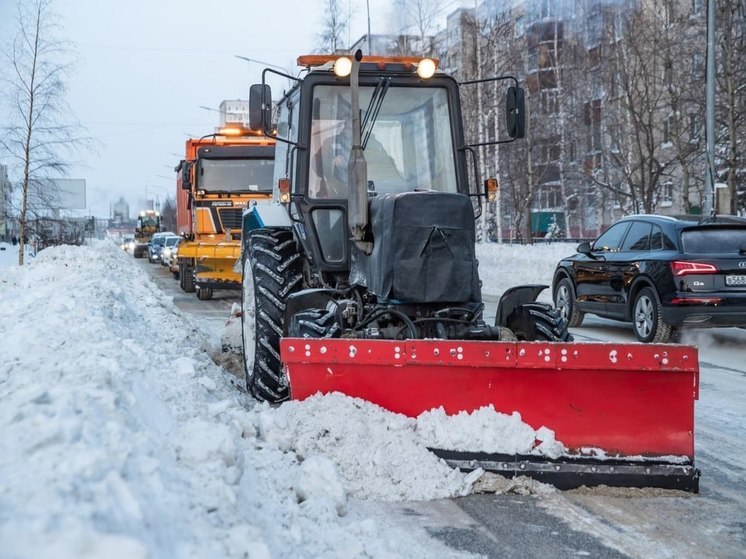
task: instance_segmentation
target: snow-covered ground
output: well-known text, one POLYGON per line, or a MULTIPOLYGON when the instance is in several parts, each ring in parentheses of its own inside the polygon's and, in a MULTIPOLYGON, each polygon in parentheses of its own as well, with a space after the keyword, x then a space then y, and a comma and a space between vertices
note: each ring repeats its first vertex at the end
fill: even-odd
MULTIPOLYGON (((269 407, 236 390, 229 375, 210 358, 211 342, 190 317, 184 315, 115 244, 100 241, 91 246, 48 248, 21 269, 9 249, 0 264, 0 557, 70 558, 221 557, 461 557, 438 542, 418 536, 356 506, 361 500, 423 500, 468 494, 477 477, 452 470, 426 450, 426 445, 459 444, 463 448, 556 454, 561 447, 546 428, 537 432, 517 418, 484 409, 470 417, 448 418, 436 411, 414 420, 390 413, 363 401, 334 395, 269 407), (475 437, 469 433, 501 433, 499 440, 475 437)), ((516 273, 526 250, 513 246, 509 255, 480 251, 484 281, 491 293, 527 280, 516 273)), ((548 245, 532 255, 530 282, 549 281, 556 258, 572 252, 567 246, 548 245)))

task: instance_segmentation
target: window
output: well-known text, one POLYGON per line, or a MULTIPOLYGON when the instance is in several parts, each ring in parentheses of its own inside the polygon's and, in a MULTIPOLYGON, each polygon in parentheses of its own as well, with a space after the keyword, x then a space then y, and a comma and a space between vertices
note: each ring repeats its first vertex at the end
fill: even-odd
POLYGON ((597 9, 597 10, 590 14, 587 20, 587 44, 592 48, 600 44, 603 33, 603 27, 604 23, 603 19, 603 15, 601 11, 597 9))
POLYGON ((702 4, 702 0, 692 0, 692 8, 693 14, 700 14, 701 12, 702 4))
POLYGON ((698 143, 701 134, 699 122, 697 115, 693 114, 689 114, 689 127, 690 143, 698 143))
POLYGON ((271 192, 274 163, 273 159, 203 159, 199 161, 199 168, 198 187, 209 192, 271 192))
POLYGON ((651 250, 675 250, 676 248, 675 244, 671 238, 657 225, 653 225, 653 228, 651 236, 651 250))
POLYGON ((525 31, 525 20, 524 16, 519 16, 521 17, 516 18, 514 24, 514 34, 516 38, 517 38, 523 35, 525 31))
POLYGON ((630 226, 629 222, 614 224, 594 242, 592 247, 592 251, 614 252, 618 251, 626 232, 630 226))
POLYGON ((585 104, 585 122, 590 128, 590 133, 587 138, 588 144, 588 152, 601 151, 601 99, 596 99, 585 104))
POLYGON ((675 115, 670 114, 664 119, 663 126, 663 143, 670 143, 673 139, 676 129, 676 124, 675 115))
POLYGON ((609 93, 611 98, 617 98, 619 95, 620 72, 614 72, 611 76, 610 82, 609 93))
POLYGON ((599 45, 588 49, 589 62, 589 66, 592 68, 599 66, 601 58, 601 51, 599 45))
POLYGON ((336 209, 328 209, 320 208, 313 211, 312 216, 313 222, 319 241, 323 257, 327 262, 338 262, 344 259, 347 234, 346 225, 343 218, 343 211, 336 209))
POLYGON ((613 152, 618 152, 620 148, 619 137, 619 130, 618 126, 614 125, 609 125, 607 128, 607 132, 609 140, 609 149, 613 152))
POLYGON ((539 160, 542 162, 549 162, 558 161, 560 158, 560 151, 559 138, 555 137, 541 141, 538 146, 539 150, 539 160))
POLYGON ((694 78, 700 78, 705 77, 702 75, 703 69, 703 55, 699 52, 694 52, 692 60, 692 73, 694 78))
POLYGON ((652 228, 651 224, 643 222, 634 222, 630 228, 621 249, 623 251, 648 251, 650 248, 650 239, 652 228))
POLYGON ((673 199, 673 181, 668 181, 662 184, 661 195, 661 201, 664 203, 672 203, 673 199))
POLYGON ((559 112, 557 90, 541 90, 541 102, 542 112, 545 114, 555 114, 559 112))
POLYGON ((563 200, 560 186, 557 185, 542 184, 538 186, 535 196, 535 201, 534 208, 543 211, 552 210, 557 211, 561 211, 563 207, 563 200))
POLYGON ((681 238, 684 252, 692 254, 740 254, 744 247, 744 241, 746 238, 746 228, 734 226, 735 227, 701 228, 697 228, 685 229, 682 233, 681 238))
MULTIPOLYGON (((457 192, 455 159, 447 90, 439 87, 390 87, 382 99, 377 116, 363 133, 363 141, 368 137, 364 150, 370 187, 380 193, 394 193, 423 189, 447 192, 457 192)), ((350 119, 350 87, 341 85, 319 85, 314 88, 314 104, 318 104, 318 110, 312 122, 310 147, 309 194, 315 197, 347 198, 347 163, 349 159, 351 142, 351 130, 344 130, 350 119)), ((360 105, 363 111, 369 106, 374 87, 363 85, 360 89, 360 105)))

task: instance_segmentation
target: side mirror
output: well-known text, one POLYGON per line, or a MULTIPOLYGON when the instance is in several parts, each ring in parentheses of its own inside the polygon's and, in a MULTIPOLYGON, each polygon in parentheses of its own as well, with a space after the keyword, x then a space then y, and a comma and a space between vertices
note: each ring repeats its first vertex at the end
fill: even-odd
POLYGON ((576 249, 578 253, 583 254, 587 256, 591 256, 591 246, 589 242, 585 241, 580 243, 576 249))
POLYGON ((190 172, 193 165, 183 160, 180 165, 181 181, 181 188, 184 190, 190 190, 192 185, 191 180, 190 172))
POLYGON ((508 88, 506 99, 506 107, 507 127, 509 136, 514 139, 519 139, 524 137, 525 133, 526 118, 525 103, 525 93, 523 89, 514 85, 508 88))
POLYGON ((271 108, 272 98, 270 86, 265 84, 255 84, 250 87, 249 104, 249 125, 252 130, 258 130, 264 132, 270 128, 271 124, 271 108))

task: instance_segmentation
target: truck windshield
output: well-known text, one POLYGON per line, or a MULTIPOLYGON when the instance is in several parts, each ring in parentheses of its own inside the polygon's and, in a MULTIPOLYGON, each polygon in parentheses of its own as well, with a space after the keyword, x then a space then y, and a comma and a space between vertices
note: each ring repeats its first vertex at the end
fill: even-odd
POLYGON ((271 193, 274 167, 274 161, 270 159, 201 159, 199 166, 198 188, 209 192, 212 191, 236 193, 243 192, 252 193, 256 192, 271 193))
POLYGON ((149 228, 156 228, 158 222, 155 217, 146 216, 142 216, 139 218, 140 222, 140 227, 144 229, 149 228))
MULTIPOLYGON (((456 171, 447 90, 439 87, 392 87, 388 89, 372 128, 364 153, 367 164, 369 189, 379 193, 394 193, 418 190, 432 190, 444 192, 457 192, 456 171)), ((312 125, 310 147, 309 196, 321 198, 347 198, 347 168, 351 147, 350 86, 322 86, 314 87, 314 118, 312 125)), ((368 107, 374 86, 363 86, 360 91, 360 107, 368 107)))

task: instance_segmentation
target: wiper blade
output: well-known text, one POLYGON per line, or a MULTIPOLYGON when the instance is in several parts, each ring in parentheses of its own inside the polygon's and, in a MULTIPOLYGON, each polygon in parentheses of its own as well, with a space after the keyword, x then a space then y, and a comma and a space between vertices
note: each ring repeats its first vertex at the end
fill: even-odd
POLYGON ((391 78, 381 77, 376 85, 365 113, 365 116, 361 125, 361 146, 364 151, 378 115, 384 98, 389 87, 391 78))

